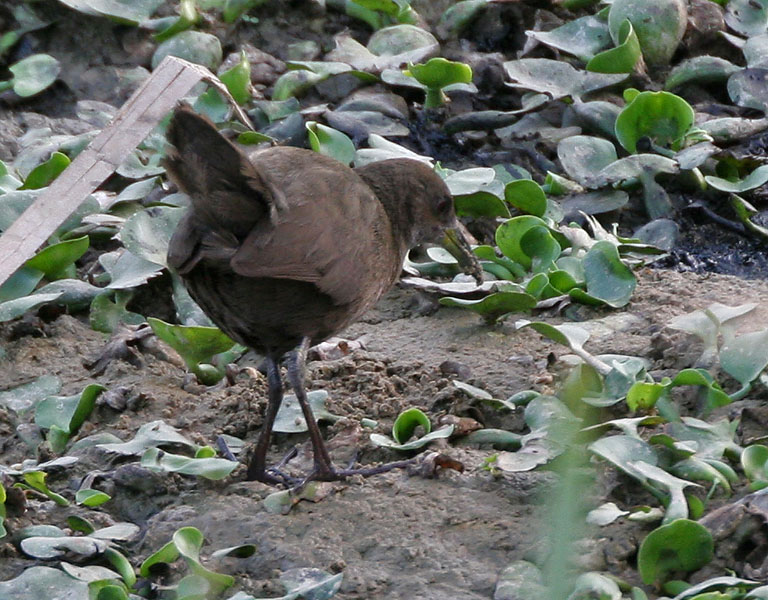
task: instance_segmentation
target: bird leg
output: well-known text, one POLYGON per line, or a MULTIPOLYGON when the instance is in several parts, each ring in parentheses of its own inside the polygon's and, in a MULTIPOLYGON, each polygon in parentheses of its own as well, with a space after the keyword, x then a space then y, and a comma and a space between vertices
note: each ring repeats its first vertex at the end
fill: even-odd
POLYGON ((266 473, 266 457, 271 438, 272 428, 283 398, 283 388, 278 364, 272 356, 267 356, 266 362, 268 385, 268 404, 261 433, 247 471, 247 479, 251 481, 255 480, 270 483, 282 483, 282 480, 266 473))
POLYGON ((306 362, 306 357, 311 338, 305 337, 295 351, 289 354, 287 364, 288 381, 293 389, 302 410, 308 429, 313 450, 314 468, 311 478, 323 480, 333 480, 338 478, 332 464, 330 456, 324 442, 308 401, 304 385, 306 362))

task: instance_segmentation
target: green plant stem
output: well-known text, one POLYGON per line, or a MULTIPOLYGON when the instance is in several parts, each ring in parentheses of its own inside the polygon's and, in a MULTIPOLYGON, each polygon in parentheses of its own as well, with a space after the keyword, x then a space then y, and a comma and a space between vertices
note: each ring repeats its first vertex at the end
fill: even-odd
POLYGON ((13 80, 7 80, 9 81, 4 81, 0 82, 0 92, 12 89, 13 85, 13 80))
POLYGON ((749 383, 744 384, 741 388, 732 394, 729 395, 729 398, 733 401, 737 401, 742 399, 748 394, 752 387, 752 382, 747 382, 749 383))
POLYGON ((426 100, 425 98, 424 108, 435 108, 445 105, 446 97, 441 88, 428 88, 426 91, 426 100))

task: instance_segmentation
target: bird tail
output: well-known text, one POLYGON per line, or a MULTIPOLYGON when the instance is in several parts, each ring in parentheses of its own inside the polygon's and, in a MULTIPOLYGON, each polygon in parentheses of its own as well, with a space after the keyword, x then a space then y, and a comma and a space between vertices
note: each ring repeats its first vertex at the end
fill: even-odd
POLYGON ((246 234, 264 216, 273 217, 285 202, 281 192, 270 182, 268 177, 237 147, 223 136, 208 118, 193 111, 189 105, 181 103, 175 110, 166 134, 167 140, 175 147, 168 149, 164 163, 169 177, 190 197, 196 212, 201 219, 211 225, 231 231, 239 237, 246 234))

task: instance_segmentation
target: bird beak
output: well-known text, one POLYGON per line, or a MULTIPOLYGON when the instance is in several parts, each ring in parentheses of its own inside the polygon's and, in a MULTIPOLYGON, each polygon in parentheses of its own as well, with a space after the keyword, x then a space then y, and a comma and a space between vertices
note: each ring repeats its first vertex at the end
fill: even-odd
POLYGON ((465 273, 471 275, 480 286, 483 283, 482 268, 477 258, 473 252, 466 238, 457 226, 452 228, 446 229, 442 244, 451 255, 455 257, 465 273))

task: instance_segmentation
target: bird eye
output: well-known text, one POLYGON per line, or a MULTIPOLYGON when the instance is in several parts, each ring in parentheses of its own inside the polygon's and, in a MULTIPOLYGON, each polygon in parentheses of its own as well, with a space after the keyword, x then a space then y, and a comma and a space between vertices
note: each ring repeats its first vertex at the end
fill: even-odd
POLYGON ((453 198, 449 196, 440 198, 437 203, 435 208, 436 210, 436 214, 443 215, 448 214, 451 210, 453 206, 453 198))

